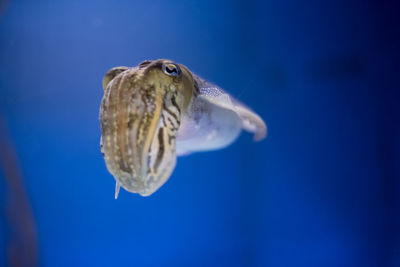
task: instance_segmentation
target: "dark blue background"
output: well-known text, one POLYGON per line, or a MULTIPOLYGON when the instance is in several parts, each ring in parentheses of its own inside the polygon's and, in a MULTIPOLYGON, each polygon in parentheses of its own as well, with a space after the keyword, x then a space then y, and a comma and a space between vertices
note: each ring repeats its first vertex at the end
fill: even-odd
MULTIPOLYGON (((0 111, 4 117, 18 157, 35 220, 38 238, 40 266, 376 266, 400 266, 399 107, 399 50, 400 22, 396 1, 358 1, 341 0, 313 1, 290 0, 274 1, 98 1, 34 1, 12 0, 0 4, 0 111), (227 149, 179 158, 176 169, 169 181, 156 194, 146 198, 122 191, 118 200, 114 200, 114 180, 106 169, 99 147, 100 131, 98 115, 102 93, 102 77, 111 66, 135 66, 144 59, 168 58, 184 64, 196 73, 221 86, 259 113, 265 120, 269 129, 268 139, 254 144, 250 135, 244 133, 238 141, 227 149)), ((0 219, 0 265, 7 263, 7 242, 11 239, 10 226, 3 215, 0 219)), ((4 211, 10 193, 2 180, 0 211, 4 211)))

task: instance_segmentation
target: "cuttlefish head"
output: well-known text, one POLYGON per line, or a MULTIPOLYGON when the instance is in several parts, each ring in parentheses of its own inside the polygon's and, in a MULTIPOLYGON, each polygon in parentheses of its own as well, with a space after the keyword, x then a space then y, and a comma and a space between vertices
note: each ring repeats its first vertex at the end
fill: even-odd
POLYGON ((135 67, 117 67, 108 71, 103 80, 104 96, 101 103, 100 116, 102 137, 101 146, 107 167, 116 180, 118 190, 120 185, 128 191, 147 196, 151 194, 164 184, 171 174, 175 166, 176 160, 175 138, 180 125, 181 117, 188 107, 193 97, 195 89, 195 83, 192 75, 186 67, 168 60, 161 59, 153 61, 145 61, 135 67))

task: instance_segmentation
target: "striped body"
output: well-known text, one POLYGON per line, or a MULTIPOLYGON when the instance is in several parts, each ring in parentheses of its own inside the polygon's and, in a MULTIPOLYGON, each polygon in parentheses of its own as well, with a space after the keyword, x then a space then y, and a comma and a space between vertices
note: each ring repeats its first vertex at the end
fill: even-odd
POLYGON ((185 66, 174 63, 168 60, 143 61, 136 67, 119 67, 111 69, 105 76, 103 80, 104 96, 102 100, 100 111, 100 118, 102 135, 101 142, 101 149, 108 169, 116 181, 116 198, 121 186, 128 191, 145 196, 149 196, 167 181, 175 167, 177 155, 185 155, 193 152, 217 149, 225 147, 234 141, 242 129, 255 133, 256 139, 262 139, 266 133, 266 126, 260 117, 234 99, 218 87, 209 83, 190 72, 185 66))
POLYGON ((175 151, 175 142, 176 134, 179 128, 181 112, 184 100, 182 94, 178 94, 179 86, 179 81, 176 83, 157 79, 158 71, 149 69, 136 67, 123 70, 119 73, 107 84, 101 106, 100 117, 102 132, 102 149, 107 166, 109 170, 117 180, 117 184, 129 191, 138 193, 144 196, 149 195, 159 188, 168 178, 174 169, 176 160, 175 151))

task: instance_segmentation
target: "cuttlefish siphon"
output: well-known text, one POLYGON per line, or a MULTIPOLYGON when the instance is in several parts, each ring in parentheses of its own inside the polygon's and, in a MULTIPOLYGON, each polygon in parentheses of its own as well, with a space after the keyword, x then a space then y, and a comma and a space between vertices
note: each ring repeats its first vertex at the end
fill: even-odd
POLYGON ((254 134, 255 141, 263 139, 266 135, 267 129, 265 124, 260 117, 220 88, 194 74, 185 66, 169 60, 160 59, 152 61, 145 61, 134 67, 115 67, 108 71, 103 80, 104 96, 101 103, 100 111, 101 133, 101 150, 105 160, 107 168, 116 180, 116 188, 115 197, 117 198, 121 185, 125 190, 145 196, 149 196, 162 186, 169 178, 176 165, 176 157, 199 151, 215 150, 226 147, 234 141, 243 129, 254 134))

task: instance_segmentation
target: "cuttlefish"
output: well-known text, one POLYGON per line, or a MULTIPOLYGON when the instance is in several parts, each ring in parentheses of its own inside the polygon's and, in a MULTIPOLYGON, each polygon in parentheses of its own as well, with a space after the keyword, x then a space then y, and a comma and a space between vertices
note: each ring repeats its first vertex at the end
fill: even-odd
POLYGON ((145 196, 149 196, 161 187, 170 177, 175 167, 177 156, 186 155, 194 152, 221 149, 231 144, 238 136, 243 129, 254 134, 254 140, 258 141, 266 137, 267 129, 265 123, 258 115, 217 86, 201 78, 190 71, 186 66, 175 63, 170 60, 161 59, 152 61, 145 61, 134 67, 116 67, 109 70, 103 80, 104 96, 101 103, 100 111, 101 133, 101 148, 108 170, 114 177, 116 181, 116 187, 115 198, 117 198, 121 185, 125 190, 145 196))

